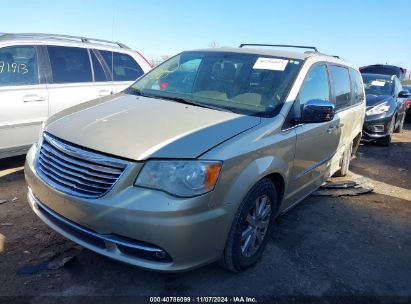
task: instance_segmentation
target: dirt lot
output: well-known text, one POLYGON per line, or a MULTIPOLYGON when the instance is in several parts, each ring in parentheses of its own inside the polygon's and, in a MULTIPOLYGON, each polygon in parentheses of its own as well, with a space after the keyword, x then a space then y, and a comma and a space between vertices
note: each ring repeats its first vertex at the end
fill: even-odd
POLYGON ((289 296, 293 295, 328 296, 411 296, 411 129, 409 124, 403 134, 395 134, 392 147, 387 148, 371 145, 362 146, 351 168, 354 173, 368 177, 375 186, 375 193, 349 197, 309 197, 295 208, 277 220, 277 228, 271 238, 262 260, 259 264, 243 273, 237 274, 228 273, 213 264, 191 272, 176 274, 161 274, 142 270, 119 263, 79 247, 54 232, 39 220, 29 208, 26 199, 26 188, 22 167, 24 161, 22 157, 0 160, 0 200, 7 200, 0 205, 0 234, 5 237, 5 249, 0 255, 0 295, 12 296, 73 295, 152 295, 171 296, 196 295, 289 296), (47 261, 57 254, 56 270, 47 269, 47 261), (57 263, 75 257, 60 268, 57 263))

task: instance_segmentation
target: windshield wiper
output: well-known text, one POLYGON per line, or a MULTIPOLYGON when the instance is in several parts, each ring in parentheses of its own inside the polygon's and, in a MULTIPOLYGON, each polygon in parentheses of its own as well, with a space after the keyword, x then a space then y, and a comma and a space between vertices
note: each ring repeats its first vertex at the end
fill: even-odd
POLYGON ((128 89, 128 93, 135 95, 146 97, 150 97, 149 96, 143 93, 142 92, 141 90, 131 87, 129 88, 128 89))
POLYGON ((234 113, 235 112, 225 107, 219 107, 201 103, 196 102, 185 98, 179 97, 170 96, 150 95, 148 96, 151 97, 161 99, 170 100, 189 105, 192 105, 204 108, 212 109, 221 111, 225 111, 234 113))

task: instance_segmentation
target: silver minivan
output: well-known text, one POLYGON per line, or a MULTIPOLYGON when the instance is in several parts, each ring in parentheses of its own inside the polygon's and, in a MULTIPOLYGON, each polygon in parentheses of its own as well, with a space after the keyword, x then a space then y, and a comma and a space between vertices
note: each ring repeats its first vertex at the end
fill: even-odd
POLYGON ((37 140, 42 123, 50 116, 64 109, 89 100, 119 92, 130 86, 139 77, 152 68, 140 54, 121 43, 89 38, 47 34, 0 34, 0 158, 12 156, 26 153, 29 147, 37 140))
POLYGON ((140 267, 160 271, 182 271, 217 261, 231 271, 241 271, 254 263, 261 257, 274 225, 274 219, 308 196, 333 174, 344 175, 360 141, 365 109, 363 84, 358 70, 338 58, 319 53, 316 49, 303 53, 254 48, 243 45, 239 48, 210 49, 182 52, 152 70, 123 92, 79 105, 56 114, 47 121, 40 139, 27 154, 25 173, 29 189, 28 200, 35 213, 52 228, 73 241, 100 254, 140 267))

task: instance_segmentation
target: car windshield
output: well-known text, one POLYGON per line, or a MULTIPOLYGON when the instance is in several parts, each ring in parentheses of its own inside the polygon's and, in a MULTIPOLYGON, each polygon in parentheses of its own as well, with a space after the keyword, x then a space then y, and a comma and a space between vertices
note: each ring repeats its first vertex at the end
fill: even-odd
POLYGON ((393 91, 393 80, 380 77, 377 75, 362 75, 364 84, 365 92, 366 94, 381 95, 391 95, 393 91))
POLYGON ((170 59, 157 67, 142 77, 130 88, 129 92, 151 97, 159 98, 227 111, 248 115, 271 116, 278 114, 289 90, 302 64, 302 60, 240 53, 212 51, 196 51, 192 52, 184 52, 170 59))

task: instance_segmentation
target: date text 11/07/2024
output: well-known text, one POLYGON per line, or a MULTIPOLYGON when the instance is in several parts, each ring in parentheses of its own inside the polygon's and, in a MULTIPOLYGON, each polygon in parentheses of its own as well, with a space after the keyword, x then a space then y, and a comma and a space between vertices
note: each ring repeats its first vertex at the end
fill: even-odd
POLYGON ((150 297, 150 303, 258 303, 257 299, 253 297, 244 297, 240 296, 230 297, 203 297, 205 296, 197 297, 179 297, 173 296, 171 297, 150 297))

